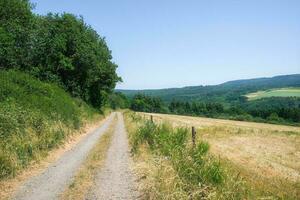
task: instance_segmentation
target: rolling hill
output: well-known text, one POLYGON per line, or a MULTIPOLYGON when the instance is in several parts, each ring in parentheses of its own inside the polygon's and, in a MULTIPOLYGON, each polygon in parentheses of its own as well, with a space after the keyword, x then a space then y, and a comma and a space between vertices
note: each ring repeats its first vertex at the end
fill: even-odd
POLYGON ((248 99, 249 100, 255 100, 263 98, 274 97, 300 97, 300 88, 297 88, 291 87, 289 88, 284 88, 272 89, 261 91, 256 92, 247 94, 246 96, 248 99))
POLYGON ((122 93, 129 97, 133 97, 134 95, 140 93, 151 96, 156 96, 160 97, 163 101, 168 102, 172 101, 174 99, 181 101, 213 101, 227 103, 233 103, 239 101, 246 98, 244 95, 254 92, 270 89, 277 88, 296 87, 300 87, 300 74, 295 74, 291 75, 286 75, 276 76, 268 78, 260 78, 240 80, 230 81, 218 85, 198 86, 191 86, 180 88, 157 89, 141 90, 116 90, 122 93))

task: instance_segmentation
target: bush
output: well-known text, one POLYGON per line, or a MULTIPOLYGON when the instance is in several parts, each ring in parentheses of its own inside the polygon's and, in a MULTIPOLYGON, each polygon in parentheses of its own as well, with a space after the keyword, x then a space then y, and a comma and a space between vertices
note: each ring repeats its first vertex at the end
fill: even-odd
POLYGON ((42 156, 51 149, 58 146, 71 132, 77 129, 81 126, 83 120, 90 118, 96 113, 94 109, 88 107, 85 103, 80 100, 75 100, 68 95, 64 90, 53 84, 44 83, 24 73, 10 70, 11 71, 0 71, 0 178, 15 175, 17 171, 27 166, 31 160, 37 159, 42 156))

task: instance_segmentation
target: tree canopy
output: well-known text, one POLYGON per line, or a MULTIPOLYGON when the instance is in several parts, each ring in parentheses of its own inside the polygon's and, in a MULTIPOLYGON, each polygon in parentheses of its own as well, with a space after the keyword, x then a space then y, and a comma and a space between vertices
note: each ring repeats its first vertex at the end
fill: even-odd
POLYGON ((107 100, 109 95, 115 87, 117 82, 122 80, 116 73, 117 66, 112 60, 112 56, 104 38, 98 35, 96 31, 90 26, 85 23, 82 17, 78 17, 70 13, 56 14, 50 13, 45 16, 36 15, 32 13, 32 6, 28 0, 0 0, 0 69, 16 69, 28 72, 42 80, 56 82, 64 88, 74 96, 80 97, 89 103, 97 107, 101 107, 107 100))

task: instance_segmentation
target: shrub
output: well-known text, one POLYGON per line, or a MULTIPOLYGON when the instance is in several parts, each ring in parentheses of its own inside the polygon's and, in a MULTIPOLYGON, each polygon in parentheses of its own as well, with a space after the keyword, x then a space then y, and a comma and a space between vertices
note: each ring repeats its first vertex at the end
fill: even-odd
POLYGON ((33 160, 35 160, 44 155, 51 149, 58 146, 70 133, 81 126, 83 120, 91 118, 96 113, 95 110, 89 107, 83 102, 79 100, 75 100, 62 89, 53 84, 44 83, 24 73, 16 71, 0 71, 0 178, 16 175, 17 171, 27 166, 33 160))

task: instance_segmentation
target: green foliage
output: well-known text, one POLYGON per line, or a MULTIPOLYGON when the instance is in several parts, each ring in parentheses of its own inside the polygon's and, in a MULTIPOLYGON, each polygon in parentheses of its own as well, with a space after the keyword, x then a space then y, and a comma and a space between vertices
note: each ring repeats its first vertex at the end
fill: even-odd
POLYGON ((112 109, 122 109, 129 108, 129 101, 125 95, 121 93, 117 92, 113 92, 113 93, 109 95, 109 99, 108 100, 109 104, 112 109))
POLYGON ((51 149, 57 146, 73 131, 79 128, 83 120, 91 118, 95 115, 95 111, 80 100, 75 100, 62 89, 53 84, 44 83, 27 74, 17 71, 10 70, 6 71, 1 70, 0 73, 0 178, 14 175, 19 170, 27 166, 31 160, 36 159, 43 155, 51 149))
POLYGON ((32 66, 36 67, 34 72, 40 78, 48 80, 58 80, 72 95, 80 97, 86 101, 97 107, 101 107, 105 104, 109 94, 112 92, 116 84, 120 79, 116 73, 117 66, 111 61, 112 57, 104 39, 99 36, 93 29, 84 22, 82 18, 78 18, 74 15, 65 13, 61 15, 51 13, 46 16, 38 18, 38 28, 35 34, 36 41, 34 46, 33 61, 32 66))
POLYGON ((137 94, 143 94, 149 96, 158 97, 162 99, 163 101, 168 103, 175 99, 176 101, 185 102, 187 101, 190 102, 198 101, 203 102, 210 102, 221 103, 227 106, 228 105, 245 102, 247 99, 244 95, 257 91, 270 89, 275 88, 296 87, 300 87, 300 74, 293 75, 277 76, 270 78, 262 78, 243 80, 230 81, 222 84, 217 85, 205 86, 194 86, 179 88, 162 89, 154 90, 118 90, 123 93, 129 97, 133 97, 137 94))
POLYGON ((167 110, 167 108, 165 108, 161 99, 156 97, 152 97, 141 94, 138 94, 134 96, 134 97, 131 101, 131 103, 130 108, 135 111, 150 112, 166 112, 167 110))
POLYGON ((180 114, 184 114, 201 115, 212 116, 219 113, 223 113, 224 112, 224 108, 222 104, 218 103, 208 102, 207 103, 203 102, 195 102, 189 103, 191 102, 185 102, 175 101, 173 100, 169 105, 169 110, 171 113, 180 114))
POLYGON ((169 103, 166 109, 166 103, 162 101, 159 97, 154 97, 138 94, 131 101, 131 109, 135 111, 147 112, 170 113, 182 115, 203 116, 207 117, 222 118, 243 121, 248 121, 267 122, 274 123, 298 125, 300 122, 300 98, 294 97, 276 97, 266 98, 250 101, 243 102, 226 108, 220 103, 212 102, 183 102, 174 100, 169 103))
POLYGON ((0 45, 1 43, 0 52, 0 68, 23 68, 29 64, 29 51, 31 43, 31 31, 33 27, 34 19, 31 12, 31 5, 28 0, 0 0, 0 45))
POLYGON ((120 79, 116 73, 117 66, 111 61, 112 57, 104 39, 100 36, 80 18, 70 14, 49 14, 45 16, 38 16, 31 13, 32 6, 28 0, 0 0, 0 123, 0 178, 12 176, 19 170, 27 166, 31 160, 36 159, 44 153, 60 144, 69 133, 80 127, 83 120, 92 118, 96 112, 80 99, 98 108, 103 107, 116 84, 120 79), (27 74, 33 75, 38 78, 56 84, 43 83, 27 74), (63 89, 67 91, 75 97, 80 97, 74 100, 63 89), (14 70, 18 70, 28 73, 25 74, 14 70))
POLYGON ((263 98, 272 97, 300 97, 300 88, 296 88, 292 87, 290 88, 280 88, 272 89, 261 91, 256 92, 254 93, 250 93, 246 95, 247 99, 251 101, 251 100, 255 100, 263 98))
MULTIPOLYGON (((218 185, 223 183, 224 176, 222 167, 219 165, 221 164, 208 154, 209 145, 205 142, 200 142, 194 149, 190 144, 188 140, 188 130, 185 128, 173 128, 167 124, 156 125, 150 121, 143 122, 132 138, 132 151, 137 154, 139 145, 145 144, 154 152, 170 160, 174 168, 177 172, 181 179, 191 185, 197 186, 202 185, 218 185)), ((188 186, 185 190, 189 190, 188 186)))
POLYGON ((267 119, 271 121, 279 121, 280 119, 278 115, 279 114, 273 113, 271 113, 269 117, 267 119))
POLYGON ((50 13, 45 16, 36 16, 31 11, 31 4, 26 0, 0 0, 0 69, 17 69, 25 71, 41 79, 57 83, 62 86, 74 96, 79 97, 98 108, 106 104, 109 95, 114 88, 117 82, 121 80, 116 73, 117 65, 112 62, 111 52, 107 46, 105 39, 99 36, 90 26, 85 23, 83 19, 67 13, 61 14, 54 14, 50 13))
POLYGON ((284 87, 300 87, 300 74, 294 74, 296 75, 276 76, 278 77, 232 81, 213 86, 201 86, 178 88, 155 90, 142 90, 138 91, 130 90, 118 90, 132 99, 131 109, 135 111, 151 112, 170 113, 184 115, 202 116, 209 117, 248 121, 267 122, 284 124, 299 125, 300 121, 300 97, 271 97, 248 101, 245 95, 252 92, 277 88, 275 91, 282 91, 288 89, 278 89, 284 87), (159 103, 159 107, 152 103, 153 98, 159 103), (278 117, 274 117, 275 113, 278 117), (272 118, 271 114, 274 114, 272 118))
POLYGON ((269 97, 271 98, 266 98, 250 101, 245 103, 241 105, 246 112, 250 114, 254 117, 257 117, 273 121, 281 122, 285 120, 287 121, 299 123, 300 121, 300 98, 294 97, 269 97))

